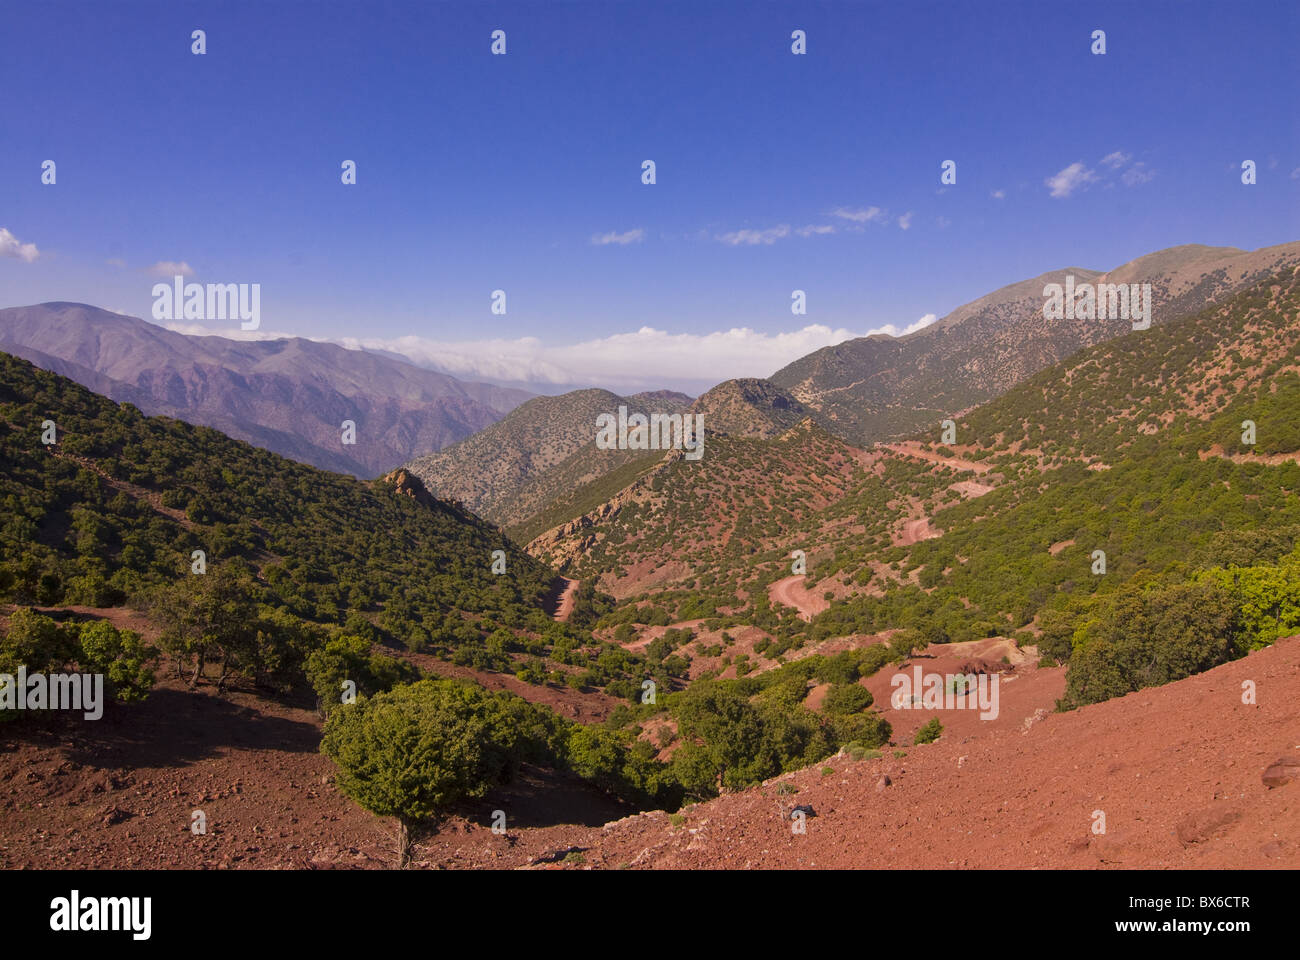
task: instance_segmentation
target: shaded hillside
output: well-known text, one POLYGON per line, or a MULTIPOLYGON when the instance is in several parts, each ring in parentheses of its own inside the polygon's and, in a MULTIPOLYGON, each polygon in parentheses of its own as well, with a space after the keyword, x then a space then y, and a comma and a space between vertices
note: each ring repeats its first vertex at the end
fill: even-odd
POLYGON ((218 429, 233 437, 322 468, 369 478, 398 466, 414 454, 446 446, 489 425, 531 395, 522 391, 463 381, 385 356, 303 339, 240 341, 211 336, 186 336, 140 320, 82 304, 50 303, 0 310, 0 348, 121 402, 130 402, 147 414, 166 415, 218 429), (356 444, 343 444, 341 424, 347 419, 356 423, 356 444))
POLYGON ((863 444, 933 426, 995 396, 1079 349, 1129 332, 1130 320, 1051 320, 1043 318, 1044 284, 1062 283, 1069 273, 1079 282, 1151 282, 1153 293, 1152 325, 1171 322, 1224 299, 1273 270, 1300 261, 1300 242, 1250 252, 1193 245, 1177 247, 1147 255, 1106 274, 1071 267, 1004 287, 958 309, 931 326, 901 339, 873 336, 826 347, 783 368, 768 378, 820 414, 823 424, 855 443, 863 444))
POLYGON ((341 625, 355 617, 379 619, 403 642, 417 623, 427 628, 470 613, 500 624, 545 624, 541 603, 553 578, 548 570, 516 550, 504 536, 475 516, 448 503, 322 471, 228 438, 212 429, 163 418, 147 418, 130 405, 119 405, 6 354, 0 354, 0 493, 11 506, 1 534, 4 546, 0 583, 5 597, 18 602, 112 606, 150 584, 173 582, 188 576, 192 550, 204 550, 211 566, 228 561, 251 567, 270 599, 305 620, 341 625), (491 551, 506 550, 509 571, 501 577, 490 573, 491 551), (43 445, 41 423, 55 423, 57 444, 43 445))
POLYGON ((690 398, 667 391, 623 397, 601 389, 587 389, 552 397, 537 397, 520 406, 496 424, 451 447, 413 460, 407 465, 437 495, 462 502, 472 510, 503 526, 519 523, 547 507, 560 496, 646 455, 643 450, 597 450, 595 444, 597 418, 603 414, 616 414, 621 404, 631 412, 677 413, 684 409, 690 398))
POLYGON ((703 416, 706 433, 760 439, 771 439, 781 434, 809 416, 810 412, 804 405, 770 381, 756 378, 741 378, 726 381, 706 392, 691 405, 690 412, 703 416))

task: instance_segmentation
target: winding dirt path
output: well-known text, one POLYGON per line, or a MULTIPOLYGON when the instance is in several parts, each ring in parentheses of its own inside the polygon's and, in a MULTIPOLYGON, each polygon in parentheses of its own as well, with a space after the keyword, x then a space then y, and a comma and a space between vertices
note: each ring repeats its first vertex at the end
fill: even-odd
POLYGON ((878 444, 878 448, 890 451, 896 454, 924 460, 959 470, 983 474, 990 472, 993 468, 988 464, 952 457, 945 457, 932 451, 910 444, 896 443, 894 444, 878 444))
POLYGON ((895 546, 909 546, 924 540, 932 539, 942 536, 942 532, 936 529, 931 525, 928 516, 914 519, 910 519, 904 522, 900 532, 895 536, 893 541, 895 546))
POLYGON ((827 609, 830 604, 821 595, 813 592, 809 589, 806 575, 793 575, 774 582, 769 587, 769 599, 774 602, 795 608, 803 620, 811 620, 813 616, 827 609))
POLYGON ((551 603, 553 607, 552 614, 553 619, 559 622, 567 622, 574 611, 576 591, 582 581, 559 577, 557 583, 562 585, 561 589, 553 596, 551 603))

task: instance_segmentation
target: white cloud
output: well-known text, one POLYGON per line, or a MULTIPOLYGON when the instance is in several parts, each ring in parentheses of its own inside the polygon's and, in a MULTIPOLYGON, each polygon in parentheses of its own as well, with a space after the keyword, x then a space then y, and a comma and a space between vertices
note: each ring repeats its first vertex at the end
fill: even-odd
POLYGON ((888 324, 882 327, 868 331, 866 335, 885 334, 895 337, 902 337, 927 327, 937 320, 937 316, 932 313, 928 313, 913 323, 901 329, 892 324, 888 324))
POLYGON ((1155 177, 1154 172, 1147 170, 1144 163, 1138 162, 1129 169, 1125 171, 1121 178, 1122 182, 1127 186, 1133 186, 1148 182, 1155 177))
POLYGON ((1300 179, 1300 167, 1298 167, 1292 171, 1290 175, 1290 179, 1300 179))
POLYGON ((791 229, 787 223, 779 226, 761 230, 744 229, 723 234, 716 238, 723 243, 732 246, 743 245, 770 245, 790 235, 791 229))
POLYGON ((1123 153, 1122 151, 1115 151, 1102 158, 1100 162, 1114 169, 1118 169, 1128 163, 1131 159, 1131 155, 1123 153))
POLYGON ((597 246, 610 245, 626 245, 639 242, 644 238, 644 229, 637 228, 623 233, 610 232, 594 235, 591 240, 592 244, 597 246))
MULTIPOLYGON (((861 332, 818 324, 771 334, 740 327, 703 334, 671 333, 651 327, 571 344, 546 344, 536 337, 443 341, 411 335, 394 338, 312 338, 354 349, 383 350, 407 357, 419 366, 440 370, 464 380, 486 379, 539 384, 570 385, 598 383, 629 391, 672 384, 698 383, 704 389, 731 377, 767 377, 785 365, 820 348, 858 337, 880 334, 900 337, 924 328, 938 319, 931 313, 904 327, 888 324, 861 332)), ((190 335, 216 335, 238 340, 270 340, 294 336, 265 330, 213 329, 197 323, 166 323, 168 330, 190 335)))
POLYGON ((666 381, 696 381, 711 385, 733 377, 765 377, 798 358, 823 347, 870 334, 905 335, 935 322, 935 314, 928 314, 901 329, 892 324, 861 332, 815 324, 802 329, 768 334, 744 327, 702 334, 665 332, 650 327, 568 345, 548 345, 534 337, 452 342, 409 336, 392 339, 345 338, 334 341, 346 346, 385 350, 405 355, 418 364, 443 370, 463 379, 487 378, 510 381, 561 384, 602 382, 638 387, 666 381))
POLYGON ((158 277, 173 277, 178 275, 186 277, 194 276, 194 269, 186 262, 159 261, 147 270, 158 277))
POLYGON ((27 263, 33 263, 40 255, 39 251, 34 243, 22 243, 6 228, 0 227, 0 257, 19 259, 27 263))
POLYGON ((855 209, 842 207, 837 208, 831 211, 831 215, 857 223, 878 222, 887 220, 887 214, 880 207, 872 206, 871 207, 855 209))
POLYGON ((1083 185, 1098 180, 1096 174, 1090 169, 1086 168, 1082 162, 1075 162, 1043 182, 1050 188, 1052 197, 1062 198, 1069 197, 1073 191, 1083 185))
POLYGON ((898 218, 898 226, 905 231, 910 228, 913 216, 913 212, 910 211, 898 218))
POLYGON ((800 228, 795 231, 800 237, 807 237, 817 235, 834 234, 836 231, 835 225, 810 225, 800 228))
POLYGON ((998 200, 1004 199, 1006 195, 1004 190, 999 189, 991 192, 991 197, 998 200))

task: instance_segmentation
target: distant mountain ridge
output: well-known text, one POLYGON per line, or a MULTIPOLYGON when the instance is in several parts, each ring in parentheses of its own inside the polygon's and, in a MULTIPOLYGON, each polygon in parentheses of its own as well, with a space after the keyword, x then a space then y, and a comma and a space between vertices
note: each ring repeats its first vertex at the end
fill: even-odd
POLYGON ((369 478, 396 468, 415 455, 446 446, 489 426, 532 395, 524 391, 465 381, 375 353, 299 338, 248 341, 180 334, 147 322, 83 304, 55 302, 0 310, 0 350, 19 356, 120 402, 130 402, 149 415, 163 414, 218 429, 229 435, 314 466, 369 478), (342 422, 356 423, 356 444, 342 443, 342 422))
POLYGON ((817 412, 823 425, 854 443, 865 444, 932 426, 994 397, 1079 350, 1129 332, 1129 320, 1050 320, 1043 318, 1043 286, 1073 275, 1077 283, 1152 283, 1154 325, 1188 316, 1235 293, 1268 273, 1300 262, 1300 241, 1253 251, 1191 244, 1153 252, 1105 273, 1071 267, 1008 285, 956 309, 936 323, 900 339, 873 335, 820 349, 784 367, 768 379, 817 412))
POLYGON ((928 429, 992 399, 1082 349, 1131 332, 1130 320, 1050 320, 1043 318, 1044 286, 1072 275, 1077 283, 1151 283, 1153 300, 1152 325, 1174 321, 1226 299, 1270 273, 1300 262, 1300 242, 1253 251, 1190 244, 1150 253, 1106 273, 1073 266, 1007 285, 956 309, 933 325, 902 338, 874 335, 823 348, 784 367, 769 378, 741 378, 722 382, 686 406, 662 398, 683 396, 659 392, 623 398, 604 390, 581 390, 529 402, 502 421, 466 441, 408 464, 436 495, 459 499, 525 543, 598 507, 625 486, 639 482, 666 455, 657 451, 600 451, 594 447, 595 416, 628 402, 631 409, 702 412, 706 437, 772 440, 807 419, 858 448, 928 429))
POLYGON ((626 405, 629 412, 681 414, 691 398, 671 391, 657 391, 624 397, 595 387, 555 396, 536 397, 519 406, 499 422, 450 447, 412 460, 406 467, 436 496, 461 501, 471 510, 502 526, 517 523, 541 510, 564 493, 638 459, 662 456, 656 451, 595 449, 596 418, 626 405))

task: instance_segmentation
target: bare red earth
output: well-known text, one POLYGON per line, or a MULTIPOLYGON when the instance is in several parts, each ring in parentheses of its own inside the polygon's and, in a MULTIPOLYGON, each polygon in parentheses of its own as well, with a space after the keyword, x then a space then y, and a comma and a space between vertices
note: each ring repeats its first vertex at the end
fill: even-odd
MULTIPOLYGON (((1049 712, 1063 685, 1061 668, 1038 669, 1027 659, 1001 680, 999 718, 982 722, 975 713, 939 713, 945 732, 936 743, 857 762, 840 755, 776 781, 691 807, 675 819, 660 811, 636 815, 578 781, 538 769, 415 836, 414 867, 661 868, 848 867, 1300 867, 1300 780, 1285 776, 1300 760, 1300 636, 1195 677, 1063 714, 1049 712), (813 807, 805 834, 794 833, 785 815, 795 803, 813 807), (492 812, 501 809, 508 816, 505 836, 491 833, 492 812), (1257 704, 1242 704, 1242 683, 1255 681, 1257 704), (1096 811, 1104 812, 1106 832, 1095 833, 1096 811)), ((321 726, 314 712, 236 691, 219 698, 207 687, 192 692, 168 676, 146 703, 109 707, 99 722, 57 717, 4 725, 0 759, 0 867, 384 867, 392 864, 392 825, 361 810, 335 789, 331 762, 317 752, 321 726), (189 831, 194 809, 207 814, 207 835, 189 831)), ((998 647, 934 648, 913 662, 940 673, 975 658, 994 662, 998 647)), ((901 730, 928 719, 927 711, 890 711, 901 730)), ((888 673, 866 682, 888 711, 888 673)))

